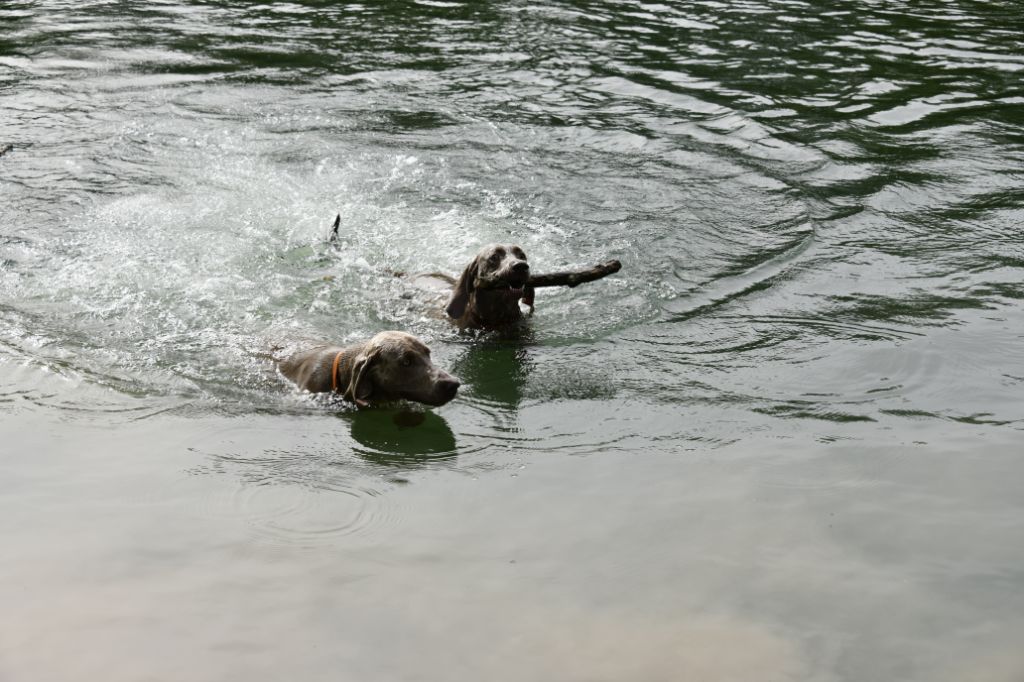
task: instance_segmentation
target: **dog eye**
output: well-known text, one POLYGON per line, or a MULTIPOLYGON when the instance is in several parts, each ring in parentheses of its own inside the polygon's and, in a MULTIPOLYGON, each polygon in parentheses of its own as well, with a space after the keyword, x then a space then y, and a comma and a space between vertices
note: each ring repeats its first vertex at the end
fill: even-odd
POLYGON ((400 365, 403 367, 408 367, 412 365, 413 361, 411 357, 405 356, 400 361, 400 365))

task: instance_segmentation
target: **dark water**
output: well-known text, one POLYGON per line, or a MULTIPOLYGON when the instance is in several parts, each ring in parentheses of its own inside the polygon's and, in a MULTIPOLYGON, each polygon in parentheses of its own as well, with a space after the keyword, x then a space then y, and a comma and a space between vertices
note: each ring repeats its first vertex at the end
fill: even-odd
POLYGON ((1024 19, 1018 2, 640 2, 456 3, 16 2, 0 3, 0 150, 0 256, 0 680, 898 680, 1016 682, 1024 678, 1024 305, 1024 19), (391 408, 354 414, 291 391, 259 355, 273 341, 362 339, 384 328, 418 333, 465 386, 456 402, 414 418, 391 408), (622 273, 578 289, 541 291, 529 333, 516 342, 459 336, 389 271, 457 271, 482 243, 516 240, 541 272, 620 258, 622 273), (341 245, 323 242, 335 213, 342 214, 341 245))

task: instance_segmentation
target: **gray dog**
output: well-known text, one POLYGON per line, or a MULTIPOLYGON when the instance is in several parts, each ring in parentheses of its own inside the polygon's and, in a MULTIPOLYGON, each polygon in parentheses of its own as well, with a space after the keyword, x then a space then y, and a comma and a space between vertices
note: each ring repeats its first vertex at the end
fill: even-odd
POLYGON ((449 317, 461 328, 497 329, 513 325, 521 319, 520 300, 532 309, 534 304, 534 289, 528 285, 530 274, 530 267, 523 249, 516 245, 491 244, 481 249, 457 280, 445 310, 449 317))
POLYGON ((278 366, 283 375, 302 388, 314 393, 333 392, 361 407, 366 407, 372 402, 385 402, 404 399, 439 407, 454 398, 460 386, 459 381, 431 363, 429 348, 413 335, 397 331, 384 331, 365 342, 346 347, 329 345, 319 346, 293 355, 279 362, 278 366))

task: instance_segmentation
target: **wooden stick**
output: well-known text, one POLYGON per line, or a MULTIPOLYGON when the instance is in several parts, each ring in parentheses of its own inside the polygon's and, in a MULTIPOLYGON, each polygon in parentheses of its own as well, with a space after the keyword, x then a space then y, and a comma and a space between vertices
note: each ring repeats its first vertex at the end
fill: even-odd
POLYGON ((596 280, 617 272, 622 268, 619 260, 610 260, 585 270, 560 272, 545 274, 531 275, 526 286, 536 287, 567 286, 571 288, 580 284, 596 280))

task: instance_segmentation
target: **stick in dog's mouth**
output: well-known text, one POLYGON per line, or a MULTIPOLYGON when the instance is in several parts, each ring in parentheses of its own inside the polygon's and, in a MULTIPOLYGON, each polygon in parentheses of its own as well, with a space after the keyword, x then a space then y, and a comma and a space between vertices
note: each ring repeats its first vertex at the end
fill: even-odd
POLYGON ((487 282, 481 282, 477 284, 477 289, 488 290, 495 290, 499 291, 504 290, 517 291, 521 292, 528 285, 529 281, 528 276, 523 278, 509 279, 503 278, 497 279, 487 282))

